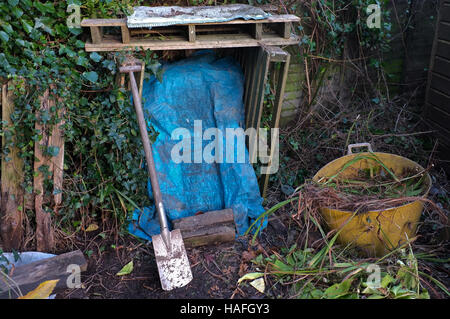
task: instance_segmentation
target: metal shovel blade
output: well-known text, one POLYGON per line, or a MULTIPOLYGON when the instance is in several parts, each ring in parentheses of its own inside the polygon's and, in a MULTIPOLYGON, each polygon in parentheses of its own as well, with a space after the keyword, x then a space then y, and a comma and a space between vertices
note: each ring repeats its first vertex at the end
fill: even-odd
POLYGON ((170 241, 171 249, 167 249, 166 245, 161 235, 152 236, 152 240, 155 254, 156 261, 159 273, 162 289, 167 291, 187 285, 193 278, 189 262, 184 245, 180 229, 176 229, 170 232, 170 241))

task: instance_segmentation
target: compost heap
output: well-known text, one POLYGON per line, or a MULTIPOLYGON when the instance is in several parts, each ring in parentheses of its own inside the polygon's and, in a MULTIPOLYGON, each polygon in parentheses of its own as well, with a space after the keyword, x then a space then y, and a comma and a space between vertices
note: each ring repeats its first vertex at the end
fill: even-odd
POLYGON ((422 197, 426 194, 427 188, 427 184, 425 181, 426 172, 406 168, 399 172, 395 173, 377 158, 375 154, 358 156, 344 165, 334 176, 321 177, 317 182, 311 182, 303 185, 301 192, 301 205, 318 208, 323 207, 344 211, 362 213, 370 211, 382 210, 403 205, 418 200, 427 201, 422 197), (369 160, 373 161, 373 167, 362 169, 356 169, 350 166, 360 160, 369 160), (347 178, 341 177, 341 173, 347 169, 353 171, 352 178, 347 178))
MULTIPOLYGON (((229 140, 225 141, 226 129, 234 129, 241 128, 244 121, 243 92, 243 75, 239 64, 231 57, 219 58, 210 51, 201 51, 188 58, 177 62, 164 64, 161 83, 154 76, 144 82, 143 93, 145 119, 158 134, 153 144, 153 154, 164 205, 169 221, 194 215, 198 213, 229 208, 233 209, 238 234, 243 235, 251 222, 264 212, 262 201, 255 173, 249 159, 247 150, 234 142, 234 161, 225 160, 225 153, 229 140), (215 150, 210 153, 215 156, 218 152, 222 152, 224 160, 207 163, 204 157, 206 148, 216 138, 215 150), (211 128, 216 128, 223 133, 223 137, 215 136, 205 140, 204 132, 211 128), (176 157, 182 155, 183 161, 174 160, 173 151, 176 157), (245 162, 236 160, 245 157, 245 162), (217 139, 224 139, 222 143, 217 139)), ((154 205, 141 209, 135 209, 129 228, 130 233, 148 240, 160 231, 158 220, 154 205)), ((150 179, 147 184, 149 197, 153 199, 150 179)))

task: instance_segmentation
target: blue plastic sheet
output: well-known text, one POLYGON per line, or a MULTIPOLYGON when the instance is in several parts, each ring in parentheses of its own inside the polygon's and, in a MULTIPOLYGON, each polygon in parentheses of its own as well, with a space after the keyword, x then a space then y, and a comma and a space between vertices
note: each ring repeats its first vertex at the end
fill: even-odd
MULTIPOLYGON (((234 159, 231 163, 226 151, 227 143, 232 143, 226 137, 226 129, 244 128, 243 84, 244 80, 240 65, 231 57, 219 58, 211 51, 201 51, 189 58, 176 62, 164 65, 163 79, 160 83, 154 76, 144 83, 143 91, 144 109, 147 123, 151 124, 158 134, 153 146, 153 154, 164 205, 169 221, 193 215, 197 213, 228 208, 233 209, 238 234, 243 235, 252 221, 264 212, 257 180, 246 149, 238 147, 237 138, 234 142, 234 159), (202 155, 209 154, 204 150, 217 138, 216 148, 209 153, 216 156, 222 148, 223 161, 208 163, 202 155), (180 149, 180 145, 190 145, 191 152, 190 161, 178 163, 171 154, 175 151, 178 156, 186 154, 189 147, 180 149), (220 136, 211 136, 209 141, 202 139, 203 133, 210 128, 216 128, 223 132, 222 143, 219 143, 220 136), (239 156, 245 156, 245 162, 239 162, 239 156), (185 134, 171 134, 181 130, 185 134)), ((160 233, 159 222, 153 205, 140 210, 135 209, 129 228, 130 233, 148 240, 154 235, 160 233)), ((147 185, 149 198, 153 199, 150 180, 147 185)))

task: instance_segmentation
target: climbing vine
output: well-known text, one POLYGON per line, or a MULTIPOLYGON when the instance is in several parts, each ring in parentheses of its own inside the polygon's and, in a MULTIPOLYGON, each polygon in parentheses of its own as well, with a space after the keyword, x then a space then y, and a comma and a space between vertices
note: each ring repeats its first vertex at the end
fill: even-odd
MULTIPOLYGON (((64 187, 55 191, 48 167, 41 165, 38 170, 44 174, 46 196, 62 190, 64 200, 57 219, 60 228, 67 231, 80 227, 90 219, 102 218, 106 225, 123 225, 130 205, 119 193, 132 200, 145 198, 146 174, 140 168, 142 155, 139 136, 134 127, 134 109, 127 92, 116 84, 117 64, 129 53, 89 53, 84 50, 86 35, 81 28, 69 28, 66 23, 68 17, 67 6, 71 4, 81 5, 82 17, 98 17, 121 16, 128 14, 130 9, 141 2, 128 0, 118 1, 56 1, 8 0, 0 3, 0 79, 14 84, 15 110, 7 130, 3 121, 0 132, 5 138, 1 156, 6 162, 12 146, 18 148, 24 163, 23 189, 29 194, 33 193, 34 161, 34 143, 42 139, 44 133, 35 129, 36 120, 47 126, 49 134, 53 126, 64 120, 63 129, 65 140, 64 187), (55 106, 37 116, 43 93, 50 89, 50 97, 57 102, 55 106), (64 108, 64 117, 58 116, 58 112, 64 108)), ((134 53, 146 62, 146 76, 159 71, 159 64, 151 51, 134 53)), ((60 150, 56 147, 50 146, 42 152, 47 156, 56 156, 60 150)), ((33 220, 33 211, 27 211, 28 216, 33 220)), ((50 202, 46 210, 51 213, 50 202)))

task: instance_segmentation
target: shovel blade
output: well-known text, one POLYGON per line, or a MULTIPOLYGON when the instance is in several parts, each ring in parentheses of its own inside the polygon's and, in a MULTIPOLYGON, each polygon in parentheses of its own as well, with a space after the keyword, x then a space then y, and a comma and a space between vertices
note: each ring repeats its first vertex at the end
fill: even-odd
POLYGON ((167 291, 187 285, 193 278, 189 262, 180 230, 177 229, 170 232, 170 238, 171 250, 167 249, 166 245, 161 235, 152 236, 152 240, 155 254, 156 261, 160 278, 162 289, 167 291))

